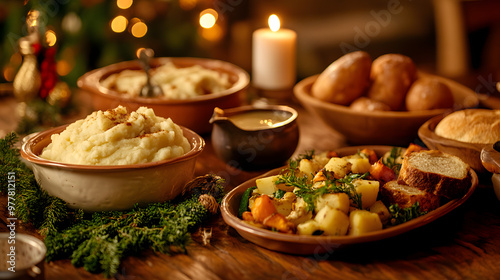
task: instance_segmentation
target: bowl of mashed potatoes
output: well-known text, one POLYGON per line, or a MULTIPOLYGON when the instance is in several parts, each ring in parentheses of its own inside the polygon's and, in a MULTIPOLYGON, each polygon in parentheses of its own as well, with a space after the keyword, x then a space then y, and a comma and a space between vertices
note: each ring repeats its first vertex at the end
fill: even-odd
POLYGON ((209 121, 215 107, 224 108, 232 108, 244 104, 250 79, 248 73, 241 68, 228 62, 211 59, 182 57, 178 58, 160 57, 151 60, 150 65, 151 84, 159 86, 163 92, 162 96, 149 97, 141 96, 140 92, 147 80, 146 74, 142 69, 139 61, 127 61, 109 65, 88 72, 79 78, 77 85, 82 89, 92 94, 92 103, 95 110, 106 110, 121 105, 131 110, 136 110, 143 105, 153 109, 157 115, 170 118, 177 124, 189 128, 197 133, 202 134, 210 132, 212 127, 209 121))
POLYGON ((135 111, 130 111, 121 105, 114 109, 94 112, 85 118, 68 125, 54 128, 38 133, 25 140, 21 149, 21 155, 31 166, 37 181, 49 194, 61 198, 72 208, 93 211, 124 210, 133 207, 136 203, 141 204, 166 201, 174 198, 181 193, 186 183, 193 178, 197 158, 204 148, 205 142, 197 133, 176 124, 170 119, 157 116, 151 108, 141 107, 135 111))

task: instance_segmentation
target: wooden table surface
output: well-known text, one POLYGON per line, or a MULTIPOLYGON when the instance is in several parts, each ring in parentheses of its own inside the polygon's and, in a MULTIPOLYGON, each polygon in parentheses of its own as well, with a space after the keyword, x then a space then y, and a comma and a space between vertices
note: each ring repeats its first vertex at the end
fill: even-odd
MULTIPOLYGON (((350 246, 325 254, 301 256, 285 254, 268 250, 247 241, 225 223, 220 215, 214 217, 201 227, 212 228, 212 237, 208 245, 204 245, 198 231, 192 235, 192 241, 187 247, 187 254, 169 256, 148 251, 138 256, 125 258, 116 279, 326 279, 500 279, 500 203, 494 195, 489 178, 485 176, 473 195, 462 205, 450 213, 429 224, 398 236, 380 241, 350 246)), ((347 145, 341 135, 330 129, 303 110, 298 104, 292 101, 289 105, 295 107, 299 112, 300 141, 296 154, 312 149, 318 150, 330 150, 347 145)), ((243 182, 264 172, 266 170, 249 172, 229 167, 214 155, 209 134, 205 135, 206 147, 196 164, 195 176, 214 172, 227 180, 227 191, 243 182)), ((45 279, 103 279, 102 275, 91 274, 83 269, 73 267, 68 259, 45 264, 45 279)), ((0 102, 0 134, 5 133, 15 128, 15 100, 11 97, 1 97, 0 102)), ((4 195, 0 200, 1 232, 7 231, 6 222, 6 199, 4 195)), ((23 232, 40 237, 29 224, 17 228, 16 232, 23 232)), ((88 105, 86 94, 80 93, 77 98, 82 98, 84 106, 88 105)))

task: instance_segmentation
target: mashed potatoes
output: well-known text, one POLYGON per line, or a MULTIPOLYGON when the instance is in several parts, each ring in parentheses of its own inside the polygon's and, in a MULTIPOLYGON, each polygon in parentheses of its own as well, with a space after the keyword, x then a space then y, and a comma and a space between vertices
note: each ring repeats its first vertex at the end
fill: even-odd
POLYGON ((120 106, 112 110, 94 112, 85 118, 70 125, 61 133, 52 135, 51 142, 42 152, 41 157, 47 159, 65 163, 91 165, 125 165, 152 162, 179 157, 191 150, 190 144, 179 126, 172 122, 170 118, 166 119, 155 115, 153 110, 142 106, 136 111, 128 114, 125 107, 120 106))
MULTIPOLYGON (((169 99, 187 99, 206 94, 217 93, 232 87, 228 75, 197 65, 189 67, 178 68, 172 63, 167 63, 151 70, 151 78, 152 84, 159 85, 162 89, 163 95, 158 98, 169 99)), ((111 75, 102 81, 100 84, 107 88, 114 89, 125 94, 135 97, 139 95, 147 80, 146 75, 144 71, 130 70, 126 70, 111 75)))

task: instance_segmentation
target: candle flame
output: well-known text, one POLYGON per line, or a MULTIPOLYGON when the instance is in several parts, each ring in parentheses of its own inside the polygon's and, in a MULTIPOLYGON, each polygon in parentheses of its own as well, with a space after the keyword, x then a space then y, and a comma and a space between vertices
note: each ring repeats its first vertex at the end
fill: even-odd
POLYGON ((280 29, 280 21, 277 15, 273 14, 269 17, 268 23, 270 28, 274 33, 280 29))

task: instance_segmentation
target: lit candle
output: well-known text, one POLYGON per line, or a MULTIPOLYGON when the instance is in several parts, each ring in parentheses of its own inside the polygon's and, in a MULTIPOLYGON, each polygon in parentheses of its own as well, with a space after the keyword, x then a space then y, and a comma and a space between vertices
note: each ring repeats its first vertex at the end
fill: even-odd
POLYGON ((268 90, 280 90, 292 88, 296 81, 296 32, 289 29, 280 29, 280 25, 279 18, 275 15, 269 16, 269 28, 262 28, 257 30, 253 33, 252 54, 252 73, 253 85, 257 88, 268 90))

